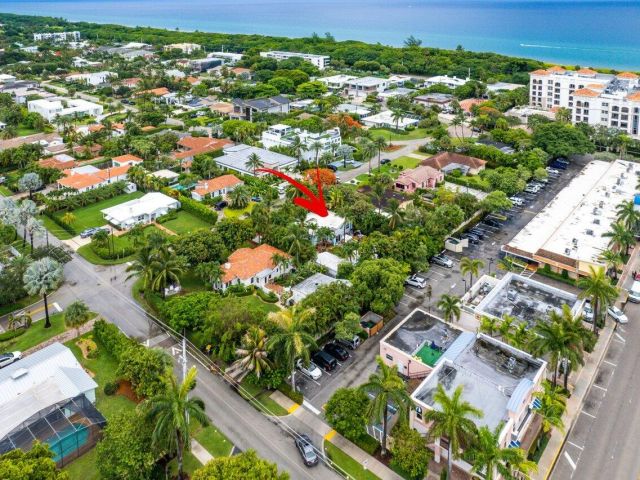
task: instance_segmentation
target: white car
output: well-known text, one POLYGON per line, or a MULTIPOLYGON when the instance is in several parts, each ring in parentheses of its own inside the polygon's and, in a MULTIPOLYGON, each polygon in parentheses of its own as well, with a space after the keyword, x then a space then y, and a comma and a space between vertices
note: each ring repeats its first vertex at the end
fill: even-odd
POLYGON ((623 311, 618 308, 614 306, 611 306, 607 308, 607 313, 615 320, 619 323, 622 324, 627 324, 628 322, 628 318, 624 313, 623 311))
POLYGON ((513 197, 509 197, 509 201, 510 199, 514 206, 522 206, 524 203, 523 199, 515 196, 511 196, 513 197))
POLYGON ((0 368, 2 368, 11 364, 21 359, 23 354, 19 351, 15 351, 13 352, 12 352, 0 354, 0 368))
POLYGON ((318 380, 322 376, 322 372, 320 368, 311 361, 308 366, 305 366, 301 359, 298 359, 296 363, 296 367, 305 375, 313 379, 314 380, 318 380))
POLYGON ((554 175, 558 175, 560 174, 559 170, 550 167, 546 167, 546 171, 550 174, 554 175))
POLYGON ((591 302, 588 298, 584 303, 583 308, 583 318, 585 322, 592 323, 593 321, 594 314, 591 302))
POLYGON ((405 281, 405 285, 411 286, 417 288, 421 288, 419 289, 425 288, 427 283, 425 279, 417 275, 410 275, 405 281))

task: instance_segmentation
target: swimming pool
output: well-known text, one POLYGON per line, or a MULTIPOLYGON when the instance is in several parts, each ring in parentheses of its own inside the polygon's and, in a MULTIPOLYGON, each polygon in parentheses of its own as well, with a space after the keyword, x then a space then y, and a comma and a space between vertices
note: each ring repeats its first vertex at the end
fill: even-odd
POLYGON ((56 435, 50 437, 43 442, 48 444, 54 454, 53 461, 58 462, 81 447, 86 444, 89 438, 89 429, 83 424, 77 423, 65 428, 56 435))

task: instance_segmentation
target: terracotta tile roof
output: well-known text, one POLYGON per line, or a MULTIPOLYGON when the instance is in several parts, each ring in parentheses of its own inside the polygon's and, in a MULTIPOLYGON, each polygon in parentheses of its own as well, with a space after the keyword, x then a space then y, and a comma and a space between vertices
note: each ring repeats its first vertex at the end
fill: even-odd
POLYGON ((122 84, 126 86, 133 87, 137 85, 141 80, 141 79, 137 77, 133 77, 131 78, 123 79, 121 82, 122 84))
POLYGON ((223 266, 224 275, 222 281, 226 283, 236 279, 247 280, 264 270, 273 269, 275 265, 272 259, 275 254, 277 254, 288 258, 289 256, 284 252, 267 244, 263 244, 255 248, 241 248, 233 252, 229 257, 227 262, 223 266))
POLYGON ((630 72, 622 72, 617 75, 617 78, 626 79, 636 79, 640 78, 637 74, 630 72))
POLYGON ((48 158, 42 159, 38 161, 38 165, 43 168, 52 168, 60 170, 63 170, 75 167, 78 163, 72 158, 56 158, 60 156, 55 156, 48 158))
POLYGON ((179 146, 186 150, 174 153, 174 158, 179 160, 197 155, 211 152, 222 149, 224 147, 233 143, 229 140, 225 139, 218 139, 206 137, 185 137, 177 142, 179 146))
POLYGON ((587 68, 583 68, 577 71, 577 73, 581 75, 596 75, 597 73, 597 72, 591 69, 587 68))
POLYGON ((102 149, 102 145, 98 144, 94 144, 90 146, 84 145, 78 145, 73 148, 73 152, 76 153, 83 154, 87 152, 88 152, 94 155, 99 154, 102 149))
POLYGON ((592 89, 602 90, 605 88, 604 85, 595 83, 593 84, 589 84, 585 87, 592 89))
POLYGON ((161 96, 169 94, 171 92, 165 87, 160 87, 155 89, 145 90, 140 92, 136 95, 140 95, 149 94, 155 96, 161 96))
POLYGON ((94 174, 72 174, 74 175, 69 175, 58 180, 58 184, 65 187, 78 190, 103 183, 105 180, 94 174))
POLYGON ((126 154, 111 158, 115 162, 122 163, 127 162, 142 163, 143 159, 131 154, 126 154))
POLYGON ((112 125, 112 129, 116 129, 123 130, 125 129, 125 124, 123 123, 113 123, 112 125))
POLYGON ((220 190, 224 188, 229 188, 244 183, 233 174, 227 174, 213 179, 205 180, 200 180, 196 186, 194 191, 201 196, 205 196, 209 194, 220 190))
POLYGON ((487 162, 481 159, 451 152, 442 152, 438 154, 426 159, 421 162, 421 165, 425 166, 429 166, 435 169, 440 170, 450 164, 455 163, 464 165, 474 169, 483 168, 487 162))
POLYGON ((413 182, 421 184, 432 178, 437 180, 441 178, 442 175, 440 171, 433 167, 428 165, 423 165, 416 168, 408 170, 403 171, 399 176, 396 181, 402 183, 409 183, 413 182))
POLYGON ((189 84, 194 85, 201 83, 201 80, 195 77, 191 76, 190 76, 185 79, 189 84))
POLYGON ((122 165, 124 166, 113 167, 101 170, 95 173, 96 176, 106 181, 112 178, 118 177, 123 175, 127 173, 131 166, 132 165, 122 165))
POLYGON ((564 73, 566 70, 563 68, 559 66, 555 65, 556 66, 553 66, 548 69, 547 68, 547 72, 552 73, 564 73))
POLYGON ((152 131, 158 128, 151 125, 148 125, 141 128, 141 131, 152 131))
POLYGON ((636 101, 640 102, 640 92, 636 92, 627 96, 626 99, 632 101, 636 101))
POLYGON ((480 99, 476 99, 472 98, 470 99, 466 99, 459 102, 460 108, 466 112, 470 112, 472 107, 475 105, 478 105, 484 102, 486 100, 480 99))
POLYGON ((551 73, 546 70, 542 69, 539 69, 532 72, 531 71, 531 75, 536 75, 545 76, 550 74, 551 73))
POLYGON ((88 131, 92 133, 101 131, 105 128, 104 125, 100 124, 94 124, 96 125, 91 125, 88 127, 88 131))
POLYGON ((591 98, 597 97, 601 94, 600 93, 588 88, 584 88, 574 91, 573 94, 574 96, 589 97, 593 97, 591 98))
POLYGON ((247 68, 239 67, 234 67, 236 68, 232 68, 230 71, 237 75, 248 74, 252 73, 251 72, 251 70, 247 68))
POLYGON ((234 108, 233 104, 226 102, 218 102, 214 104, 209 108, 213 111, 216 111, 220 113, 227 114, 233 112, 234 108))

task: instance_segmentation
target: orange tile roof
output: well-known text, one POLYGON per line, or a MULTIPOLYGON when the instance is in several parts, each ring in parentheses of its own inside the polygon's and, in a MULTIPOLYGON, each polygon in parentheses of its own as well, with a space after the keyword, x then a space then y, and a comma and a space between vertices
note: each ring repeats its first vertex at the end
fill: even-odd
POLYGON ((201 80, 195 77, 191 76, 190 76, 185 79, 189 84, 194 85, 201 83, 201 80))
POLYGON ((239 67, 234 67, 236 68, 232 68, 231 71, 232 72, 237 75, 239 75, 251 73, 251 70, 247 68, 239 67))
POLYGON ((58 180, 58 184, 65 187, 78 190, 103 183, 105 180, 94 174, 72 174, 74 175, 69 175, 58 180))
POLYGON ((125 128, 125 124, 123 123, 113 123, 112 125, 112 129, 117 129, 124 130, 125 128))
POLYGON ((122 165, 124 166, 113 167, 101 170, 100 172, 96 172, 95 175, 106 180, 117 177, 121 176, 127 173, 131 166, 132 165, 122 165))
POLYGON ((640 102, 640 92, 636 92, 627 96, 626 99, 632 101, 636 101, 640 102))
POLYGON ((575 91, 573 93, 574 96, 589 97, 597 97, 600 95, 599 92, 597 92, 591 89, 587 88, 583 88, 575 91))
POLYGON ((588 83, 587 88, 593 89, 597 89, 601 90, 605 88, 604 85, 595 83, 593 84, 589 84, 588 83))
POLYGON ((38 161, 38 165, 43 168, 55 168, 53 169, 63 170, 75 167, 77 163, 74 159, 64 160, 60 160, 55 157, 48 158, 42 159, 38 161))
POLYGON ((477 105, 482 103, 486 100, 480 99, 476 99, 472 98, 470 99, 466 99, 459 102, 459 105, 461 109, 467 112, 470 112, 471 108, 475 105, 477 105))
POLYGON ((451 152, 442 152, 420 162, 424 166, 429 166, 438 170, 440 170, 450 164, 455 163, 464 165, 475 169, 484 167, 488 163, 484 160, 478 158, 451 152))
POLYGON ((227 262, 223 266, 224 275, 222 280, 225 284, 236 279, 247 280, 253 277, 264 270, 273 269, 275 265, 272 258, 276 254, 289 258, 290 256, 284 252, 276 248, 266 244, 262 244, 255 248, 241 248, 233 252, 229 257, 227 262))
POLYGON ((531 75, 540 75, 545 76, 550 74, 551 73, 546 70, 542 69, 539 69, 532 72, 531 71, 531 75))
POLYGON ((161 96, 169 94, 171 92, 165 87, 160 87, 154 89, 146 90, 139 92, 138 95, 151 94, 149 95, 157 96, 161 96))
POLYGON ((91 125, 88 127, 88 131, 92 133, 101 131, 102 130, 105 128, 104 125, 100 124, 94 124, 96 125, 91 125))
POLYGON ((553 66, 548 69, 547 68, 547 72, 552 73, 562 73, 566 71, 565 69, 559 66, 555 65, 556 66, 553 66))
POLYGON ((626 79, 636 79, 640 78, 637 74, 630 72, 622 72, 617 75, 617 78, 626 79))
POLYGON ((122 163, 127 162, 142 163, 143 159, 131 154, 126 154, 111 158, 115 162, 122 163))
POLYGON ((587 68, 583 68, 577 71, 577 73, 581 75, 596 75, 597 73, 597 72, 591 69, 587 68))
POLYGON ((136 86, 141 80, 141 79, 137 77, 133 77, 131 78, 124 79, 120 82, 124 85, 129 86, 136 86))
POLYGON ((213 179, 205 180, 200 180, 194 190, 198 194, 201 196, 205 196, 209 194, 225 188, 229 188, 244 183, 233 174, 227 174, 213 179))
POLYGON ((218 139, 206 137, 186 137, 178 141, 178 145, 186 149, 185 151, 176 152, 173 157, 177 159, 182 159, 194 156, 200 154, 208 153, 222 148, 233 143, 229 140, 225 139, 218 139))

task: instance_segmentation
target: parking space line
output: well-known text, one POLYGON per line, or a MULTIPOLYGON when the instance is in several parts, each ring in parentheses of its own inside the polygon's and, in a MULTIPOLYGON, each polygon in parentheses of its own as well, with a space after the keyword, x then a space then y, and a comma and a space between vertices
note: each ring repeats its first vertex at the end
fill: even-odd
POLYGON ((594 383, 593 386, 602 390, 606 392, 607 392, 607 389, 601 386, 594 383))
POLYGON ((567 443, 580 450, 583 450, 584 448, 585 447, 581 447, 572 442, 568 440, 567 439, 567 443))
POLYGON ((303 406, 312 412, 317 415, 320 415, 321 411, 316 408, 310 403, 307 400, 303 400, 303 406))
POLYGON ((432 271, 432 272, 443 277, 447 276, 437 271, 433 270, 432 271))
POLYGON ((586 415, 594 419, 598 418, 596 416, 589 413, 583 410, 581 410, 581 413, 586 415))
POLYGON ((565 450, 564 455, 565 457, 568 462, 573 470, 577 469, 576 468, 576 464, 575 463, 566 451, 565 450))
POLYGON ((625 339, 616 332, 615 331, 615 335, 619 341, 625 343, 626 341, 625 339))
POLYGON ((615 364, 607 360, 603 360, 603 363, 605 363, 614 367, 617 367, 617 364, 615 364))

